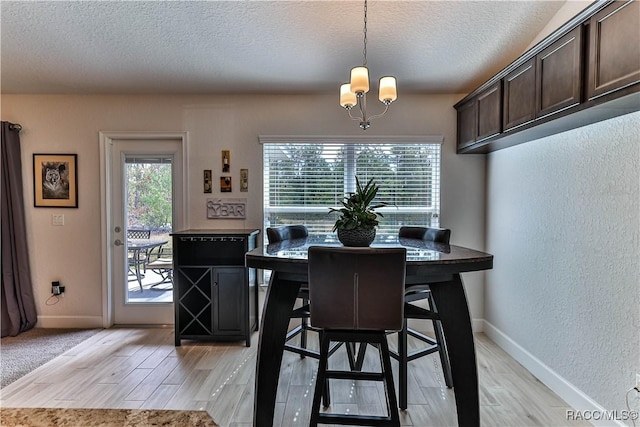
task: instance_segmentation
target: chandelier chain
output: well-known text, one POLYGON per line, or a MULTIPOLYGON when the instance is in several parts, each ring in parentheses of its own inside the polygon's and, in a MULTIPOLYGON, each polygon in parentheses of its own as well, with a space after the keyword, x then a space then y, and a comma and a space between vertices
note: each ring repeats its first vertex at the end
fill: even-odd
POLYGON ((364 5, 364 31, 363 29, 364 37, 364 42, 363 55, 364 57, 363 62, 363 66, 366 67, 367 65, 367 0, 365 0, 364 5))

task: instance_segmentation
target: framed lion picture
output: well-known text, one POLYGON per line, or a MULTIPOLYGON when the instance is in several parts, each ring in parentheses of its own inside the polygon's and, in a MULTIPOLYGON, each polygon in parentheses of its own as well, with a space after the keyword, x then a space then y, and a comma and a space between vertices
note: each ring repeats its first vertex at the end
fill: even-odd
POLYGON ((77 154, 33 154, 34 203, 34 207, 45 207, 78 208, 78 197, 77 186, 78 182, 77 173, 77 154))

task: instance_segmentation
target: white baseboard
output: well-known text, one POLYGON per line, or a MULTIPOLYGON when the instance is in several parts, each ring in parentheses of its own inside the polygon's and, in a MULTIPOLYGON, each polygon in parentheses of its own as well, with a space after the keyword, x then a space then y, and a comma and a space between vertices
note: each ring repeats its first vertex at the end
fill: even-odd
POLYGON ((37 320, 36 327, 41 328, 103 328, 103 321, 101 316, 55 316, 39 315, 37 320))
MULTIPOLYGON (((413 319, 415 320, 411 320, 412 324, 412 328, 424 333, 434 333, 433 322, 430 320, 417 320, 413 319)), ((472 329, 473 333, 484 332, 484 319, 471 319, 472 329)))
MULTIPOLYGON (((576 410, 585 413, 590 410, 589 414, 598 413, 605 413, 605 409, 583 392, 565 379, 552 369, 493 325, 485 320, 483 320, 484 325, 483 328, 485 334, 494 342, 566 402, 570 406, 576 410)), ((591 420, 592 425, 600 427, 628 427, 620 421, 612 420, 591 420)))
MULTIPOLYGON (((39 315, 36 327, 47 328, 103 328, 102 317, 98 316, 55 316, 39 315)), ((482 319, 472 319, 472 326, 473 332, 483 332, 485 321, 482 319)), ((424 321, 424 327, 419 329, 427 332, 433 332, 432 321, 424 321)))

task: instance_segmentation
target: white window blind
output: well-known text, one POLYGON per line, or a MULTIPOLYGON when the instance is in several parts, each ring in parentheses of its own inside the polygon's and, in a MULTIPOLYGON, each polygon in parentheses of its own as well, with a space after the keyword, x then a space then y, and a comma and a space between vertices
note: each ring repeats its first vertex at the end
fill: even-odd
POLYGON ((305 224, 313 234, 331 234, 337 213, 328 214, 328 207, 338 207, 345 196, 355 190, 355 175, 363 186, 371 177, 380 187, 376 200, 390 205, 376 211, 383 215, 377 233, 379 238, 396 237, 400 225, 439 226, 440 194, 441 137, 404 138, 304 137, 271 137, 259 137, 263 147, 264 175, 264 227, 292 224, 305 224))

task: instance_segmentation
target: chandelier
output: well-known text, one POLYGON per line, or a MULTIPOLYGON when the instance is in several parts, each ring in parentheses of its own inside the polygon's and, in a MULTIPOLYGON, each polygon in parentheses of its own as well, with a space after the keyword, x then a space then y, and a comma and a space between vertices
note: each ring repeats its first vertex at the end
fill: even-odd
POLYGON ((364 57, 362 66, 351 68, 350 83, 345 83, 340 86, 340 105, 348 111, 349 117, 353 120, 358 120, 360 128, 366 131, 370 126, 370 121, 384 115, 387 111, 390 104, 397 99, 397 90, 395 77, 389 76, 382 77, 379 82, 379 99, 385 107, 382 113, 367 118, 366 101, 366 95, 369 90, 369 74, 367 66, 367 0, 364 1, 364 46, 363 53, 364 57), (360 116, 353 116, 352 109, 357 105, 360 112, 360 116))

